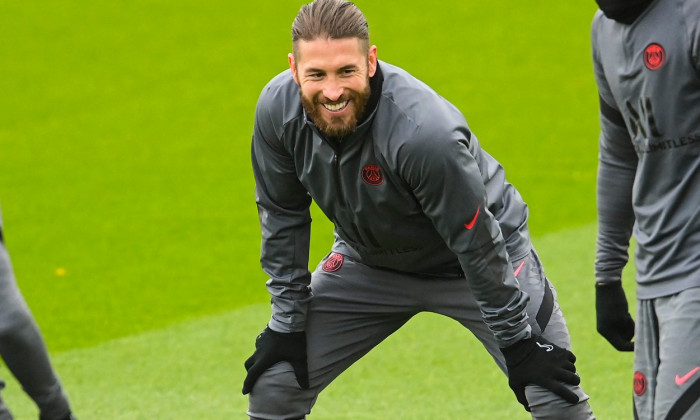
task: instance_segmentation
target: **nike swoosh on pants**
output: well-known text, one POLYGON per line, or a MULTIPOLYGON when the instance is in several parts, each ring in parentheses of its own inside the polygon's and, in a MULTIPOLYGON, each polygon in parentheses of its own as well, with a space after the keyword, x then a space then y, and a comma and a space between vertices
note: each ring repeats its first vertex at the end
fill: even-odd
POLYGON ((676 375, 675 379, 675 383, 679 386, 680 386, 687 382, 693 375, 699 371, 700 371, 700 367, 696 367, 684 375, 682 376, 676 375))

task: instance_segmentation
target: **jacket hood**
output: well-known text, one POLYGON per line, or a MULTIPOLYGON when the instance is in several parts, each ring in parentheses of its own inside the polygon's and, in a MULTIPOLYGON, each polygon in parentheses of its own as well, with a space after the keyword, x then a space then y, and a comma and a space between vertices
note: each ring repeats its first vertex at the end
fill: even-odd
POLYGON ((649 5, 654 0, 596 0, 596 2, 605 15, 605 16, 609 18, 625 24, 632 24, 637 18, 649 5))

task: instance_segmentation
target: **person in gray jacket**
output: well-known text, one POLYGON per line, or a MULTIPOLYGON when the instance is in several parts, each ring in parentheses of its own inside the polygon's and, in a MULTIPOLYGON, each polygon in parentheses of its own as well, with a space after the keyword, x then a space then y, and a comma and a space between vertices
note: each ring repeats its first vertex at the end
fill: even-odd
POLYGON ((248 414, 252 419, 303 419, 309 413, 318 395, 331 381, 419 312, 428 311, 452 317, 473 333, 506 374, 517 399, 537 419, 587 419, 594 418, 575 368, 569 333, 553 287, 547 279, 527 232, 528 209, 516 189, 505 180, 503 167, 482 149, 459 110, 406 71, 377 59, 377 47, 370 46, 367 20, 353 3, 340 0, 317 0, 302 7, 292 25, 293 52, 288 56, 290 68, 272 79, 263 90, 257 105, 252 143, 252 159, 262 236, 261 261, 272 303, 272 319, 257 338, 253 355, 245 363, 247 373, 242 392, 250 395, 248 414), (331 251, 311 275, 308 268, 312 199, 335 225, 335 240, 331 251))
POLYGON ((595 265, 597 329, 618 351, 634 351, 634 381, 633 396, 636 419, 700 419, 700 207, 700 0, 596 0, 599 6, 592 23, 592 46, 594 71, 599 93, 601 134, 597 183, 598 233, 595 265), (629 312, 628 303, 622 284, 622 271, 628 261, 628 249, 632 235, 636 240, 635 262, 636 274, 636 324, 629 312))
MULTIPOLYGON (((4 240, 2 226, 2 218, 0 214, 0 356, 27 394, 36 404, 39 410, 40 420, 76 420, 71 413, 70 405, 63 388, 51 364, 43 338, 33 317, 17 285, 10 259, 4 240)), ((13 417, 7 405, 0 398, 0 420, 11 420, 13 417)), ((6 385, 0 378, 0 390, 6 385)))

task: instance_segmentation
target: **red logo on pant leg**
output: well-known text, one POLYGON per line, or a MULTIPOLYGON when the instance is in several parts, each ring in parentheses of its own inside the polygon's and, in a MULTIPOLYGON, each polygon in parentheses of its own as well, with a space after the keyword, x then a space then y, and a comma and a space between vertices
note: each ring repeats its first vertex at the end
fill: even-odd
POLYGON ((325 260, 322 266, 322 270, 326 272, 334 272, 338 270, 342 267, 344 260, 343 254, 333 253, 325 260))
POLYGON ((664 64, 665 60, 665 52, 664 48, 660 45, 656 43, 652 43, 646 47, 643 57, 646 67, 652 70, 657 70, 664 64))
POLYGON ((634 373, 634 384, 633 386, 635 395, 640 396, 646 392, 647 388, 647 380, 643 373, 638 371, 634 373))

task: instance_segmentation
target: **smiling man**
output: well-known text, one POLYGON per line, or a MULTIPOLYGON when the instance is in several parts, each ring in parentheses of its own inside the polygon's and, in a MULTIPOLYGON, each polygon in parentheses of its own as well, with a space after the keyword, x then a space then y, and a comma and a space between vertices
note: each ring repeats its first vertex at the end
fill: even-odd
POLYGON ((262 235, 261 264, 270 278, 266 285, 272 297, 272 317, 256 340, 254 354, 247 361, 243 394, 250 394, 248 415, 253 419, 304 419, 318 396, 337 376, 417 314, 426 310, 453 318, 474 334, 506 374, 518 401, 537 419, 589 419, 593 416, 575 368, 568 330, 551 285, 531 244, 527 226, 528 210, 518 191, 505 180, 503 167, 483 150, 459 110, 410 74, 377 58, 377 46, 370 45, 367 20, 353 3, 340 0, 317 0, 302 7, 292 26, 293 53, 289 54, 289 69, 275 77, 263 90, 257 105, 252 145, 252 158, 262 235), (335 225, 335 240, 331 251, 311 274, 308 269, 312 198, 335 225))
POLYGON ((376 72, 377 60, 376 46, 369 47, 369 62, 365 54, 358 54, 363 48, 355 38, 332 40, 327 38, 295 43, 295 52, 289 55, 289 62, 295 82, 299 85, 302 104, 311 119, 320 131, 331 137, 342 137, 353 132, 361 117, 371 93, 368 81, 376 72), (303 44, 304 57, 298 63, 296 57, 300 48, 299 44, 303 44))

